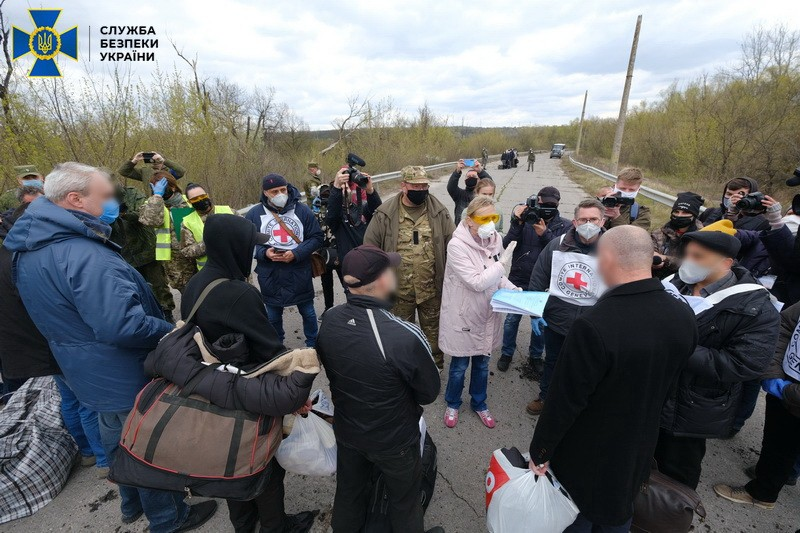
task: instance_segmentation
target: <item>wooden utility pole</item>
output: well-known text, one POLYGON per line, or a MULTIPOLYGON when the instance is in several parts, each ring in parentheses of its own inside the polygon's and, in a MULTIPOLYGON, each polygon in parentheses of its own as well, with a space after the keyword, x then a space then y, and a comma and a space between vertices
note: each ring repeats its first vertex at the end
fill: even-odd
POLYGON ((620 109, 611 156, 611 173, 616 175, 618 171, 618 167, 626 117, 629 96, 637 50, 642 19, 642 15, 638 15, 637 21, 632 45, 624 88, 621 102, 620 109))
POLYGON ((586 106, 588 97, 588 90, 586 90, 585 93, 583 105, 580 119, 578 136, 577 141, 575 152, 576 155, 579 155, 581 146, 582 136, 586 106))

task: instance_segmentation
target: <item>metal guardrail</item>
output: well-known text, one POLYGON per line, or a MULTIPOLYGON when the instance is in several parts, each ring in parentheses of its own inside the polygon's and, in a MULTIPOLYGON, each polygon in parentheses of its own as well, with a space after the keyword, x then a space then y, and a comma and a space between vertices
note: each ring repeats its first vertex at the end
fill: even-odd
MULTIPOLYGON (((373 175, 372 178, 373 183, 378 183, 388 181, 399 178, 401 171, 395 171, 391 172, 373 175)), ((451 161, 453 162, 448 162, 431 165, 424 167, 427 172, 435 171, 454 166, 458 161, 451 161)), ((243 215, 247 213, 252 207, 259 204, 252 204, 236 211, 238 214, 243 215)), ((487 162, 491 162, 493 158, 498 158, 501 156, 499 155, 490 155, 487 162)))
MULTIPOLYGON (((677 198, 666 193, 644 186, 639 189, 640 194, 657 202, 672 207, 677 198)), ((579 168, 613 182, 617 182, 617 177, 614 175, 604 171, 576 161, 570 154, 569 159, 570 163, 579 168)))

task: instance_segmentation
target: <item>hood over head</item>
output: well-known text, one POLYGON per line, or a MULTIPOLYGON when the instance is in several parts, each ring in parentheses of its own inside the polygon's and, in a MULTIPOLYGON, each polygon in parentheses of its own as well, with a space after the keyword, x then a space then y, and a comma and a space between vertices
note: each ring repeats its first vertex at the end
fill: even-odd
POLYGON ((203 270, 216 273, 215 278, 225 278, 235 280, 245 280, 251 272, 253 259, 253 252, 258 240, 259 234, 255 226, 249 221, 241 217, 230 214, 210 215, 206 220, 203 232, 203 239, 206 246, 207 262, 203 270))

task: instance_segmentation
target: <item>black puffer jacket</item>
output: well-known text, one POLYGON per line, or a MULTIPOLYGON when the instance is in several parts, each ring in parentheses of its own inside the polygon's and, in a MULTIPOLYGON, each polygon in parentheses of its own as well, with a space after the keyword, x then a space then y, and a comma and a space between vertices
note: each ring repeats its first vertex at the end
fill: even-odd
POLYGON ((503 245, 506 249, 510 243, 514 241, 518 244, 513 253, 512 263, 508 279, 515 285, 519 287, 526 287, 529 283, 533 269, 542 251, 549 242, 567 232, 573 226, 569 220, 557 215, 547 224, 547 230, 540 237, 535 231, 532 224, 524 222, 517 218, 512 216, 512 221, 507 234, 503 238, 503 245))
POLYGON ((323 316, 316 347, 330 382, 332 399, 336 409, 336 421, 334 428, 337 440, 357 449, 374 452, 390 452, 402 449, 419 440, 419 420, 423 410, 420 406, 436 401, 440 388, 439 373, 431 354, 431 349, 421 331, 417 326, 399 319, 388 311, 390 304, 367 296, 349 294, 347 303, 328 310, 323 316), (381 337, 381 345, 376 338, 376 330, 381 337))
MULTIPOLYGON (((263 302, 257 289, 245 281, 250 272, 257 233, 255 226, 243 218, 233 215, 211 215, 205 223, 204 236, 208 259, 206 266, 190 280, 184 291, 181 309, 182 316, 186 318, 205 287, 216 279, 229 279, 210 292, 198 310, 192 322, 199 326, 208 344, 216 342, 225 335, 236 334, 242 335, 246 349, 245 362, 236 366, 245 369, 271 360, 286 351, 268 320, 263 302)), ((297 371, 285 377, 270 373, 248 379, 230 372, 210 372, 197 386, 195 392, 220 407, 244 409, 251 412, 273 416, 281 416, 294 412, 308 399, 315 375, 297 371)), ((151 376, 161 376, 182 387, 206 366, 201 363, 200 349, 186 336, 173 333, 163 339, 157 348, 149 354, 145 362, 145 371, 151 376)))
MULTIPOLYGON (((742 382, 761 378, 774 353, 779 330, 779 314, 771 302, 769 293, 764 288, 732 295, 696 316, 699 334, 699 342, 666 402, 661 419, 661 427, 674 435, 707 438, 720 438, 729 433, 741 401, 742 382)), ((738 284, 758 284, 755 279, 744 267, 734 266, 733 270, 738 284)), ((671 282, 681 291, 686 285, 676 275, 671 282)))

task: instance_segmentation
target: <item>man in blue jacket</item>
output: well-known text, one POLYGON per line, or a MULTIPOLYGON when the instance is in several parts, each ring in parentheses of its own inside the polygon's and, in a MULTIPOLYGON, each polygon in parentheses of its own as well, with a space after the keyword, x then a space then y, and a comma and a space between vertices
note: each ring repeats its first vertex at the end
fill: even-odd
MULTIPOLYGON (((110 226, 119 212, 109 174, 91 166, 70 162, 57 165, 46 179, 45 197, 36 199, 10 231, 4 245, 14 253, 13 273, 21 298, 32 319, 47 340, 69 386, 83 405, 97 413, 102 441, 109 461, 113 463, 123 424, 140 390, 147 382, 143 367, 144 358, 171 329, 144 278, 121 258, 118 246, 109 240, 110 226)), ((211 517, 217 508, 213 501, 187 507, 180 493, 120 486, 122 521, 127 524, 136 521, 143 513, 148 517, 150 532, 171 533, 197 528, 211 517)))
MULTIPOLYGON (((541 252, 550 241, 564 234, 572 226, 571 221, 560 216, 558 209, 561 197, 557 188, 550 186, 541 189, 536 197, 537 201, 539 219, 535 223, 526 221, 531 210, 524 204, 515 206, 509 230, 503 239, 503 244, 506 249, 512 242, 516 242, 509 277, 509 281, 520 287, 526 287, 530 280, 533 269, 541 252)), ((502 353, 497 363, 498 369, 504 372, 508 369, 517 346, 516 341, 522 315, 508 314, 504 324, 502 353)), ((529 359, 537 373, 541 374, 544 364, 542 358, 544 350, 544 336, 532 329, 529 350, 529 359)))
POLYGON ((306 347, 315 347, 318 325, 315 309, 311 254, 323 246, 324 236, 318 221, 311 210, 300 200, 300 192, 281 175, 270 174, 262 179, 261 203, 250 209, 246 216, 260 232, 271 236, 271 240, 265 245, 256 245, 255 257, 257 261, 256 272, 270 322, 278 334, 280 341, 284 342, 283 313, 286 307, 296 306, 302 318, 306 347))

